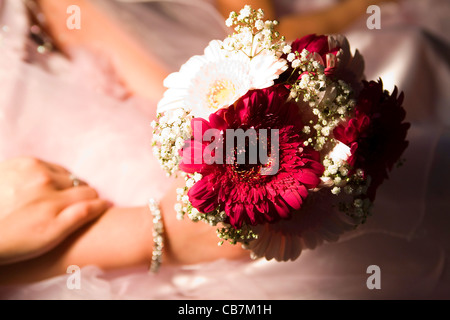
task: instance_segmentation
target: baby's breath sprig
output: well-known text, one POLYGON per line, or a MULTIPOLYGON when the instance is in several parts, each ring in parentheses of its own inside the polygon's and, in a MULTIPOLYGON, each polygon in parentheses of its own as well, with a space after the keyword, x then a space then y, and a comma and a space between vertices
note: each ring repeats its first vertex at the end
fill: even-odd
POLYGON ((358 225, 364 224, 369 216, 371 216, 371 211, 373 203, 367 198, 363 197, 353 197, 351 201, 346 202, 342 201, 339 204, 339 209, 354 220, 355 224, 358 225))
POLYGON ((223 48, 231 52, 242 52, 251 59, 262 53, 273 53, 276 57, 280 57, 289 46, 285 42, 285 38, 278 33, 274 28, 278 25, 278 21, 264 20, 264 11, 261 9, 256 10, 252 8, 247 4, 239 13, 232 11, 225 23, 229 27, 233 27, 235 32, 224 40, 223 44, 223 48))
POLYGON ((187 194, 190 188, 203 177, 200 173, 193 174, 185 174, 184 176, 185 182, 185 186, 181 188, 177 188, 176 193, 177 191, 177 202, 174 207, 177 214, 177 217, 180 221, 186 215, 194 222, 201 220, 201 214, 197 209, 193 207, 189 200, 189 198, 187 194))
POLYGON ((244 224, 239 230, 235 228, 230 225, 224 224, 223 228, 217 228, 216 232, 219 238, 223 240, 217 244, 222 245, 226 241, 234 245, 238 243, 245 245, 249 243, 249 242, 258 238, 258 235, 248 226, 244 224))
POLYGON ((335 127, 351 113, 355 104, 353 97, 353 92, 348 84, 341 80, 335 81, 327 77, 324 66, 320 63, 315 55, 304 49, 300 53, 297 51, 288 53, 289 49, 286 49, 287 59, 291 66, 291 74, 289 78, 286 82, 290 87, 290 98, 298 102, 302 102, 307 104, 315 118, 308 123, 307 130, 308 138, 303 145, 308 146, 313 146, 315 150, 319 151, 323 149, 327 143, 332 143, 331 133, 335 127))
POLYGON ((178 170, 179 160, 180 162, 179 150, 183 147, 185 142, 191 135, 191 127, 190 120, 193 118, 190 112, 181 108, 164 114, 159 113, 156 120, 151 123, 153 130, 152 145, 153 153, 168 176, 175 174, 178 170))
MULTIPOLYGON (((342 166, 337 170, 331 168, 335 165, 328 166, 325 174, 333 180, 334 186, 331 187, 331 194, 338 195, 342 193, 345 195, 339 205, 340 210, 344 212, 356 222, 360 224, 364 223, 371 212, 372 202, 367 197, 367 191, 371 181, 370 176, 365 176, 363 169, 358 169, 350 174, 350 167, 346 164, 342 166)), ((328 164, 325 160, 325 165, 328 164)))

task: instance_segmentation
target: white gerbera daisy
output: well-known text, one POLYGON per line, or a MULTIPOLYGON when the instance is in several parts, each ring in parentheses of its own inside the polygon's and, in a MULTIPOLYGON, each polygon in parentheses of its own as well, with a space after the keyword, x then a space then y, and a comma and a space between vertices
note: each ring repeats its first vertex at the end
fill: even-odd
POLYGON ((287 69, 286 60, 277 58, 274 54, 262 52, 251 59, 241 52, 231 52, 222 48, 222 42, 214 39, 206 48, 202 56, 193 56, 180 68, 179 72, 171 73, 164 81, 164 86, 168 88, 158 105, 158 112, 161 113, 179 108, 183 108, 190 111, 193 116, 207 118, 212 113, 223 107, 227 107, 232 104, 251 89, 260 89, 272 86, 280 74, 287 69))

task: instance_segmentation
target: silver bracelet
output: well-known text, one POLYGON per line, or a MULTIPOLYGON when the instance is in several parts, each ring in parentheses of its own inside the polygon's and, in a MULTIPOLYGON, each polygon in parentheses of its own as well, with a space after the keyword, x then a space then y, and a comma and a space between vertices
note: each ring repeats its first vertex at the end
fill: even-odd
POLYGON ((152 258, 149 269, 149 273, 157 273, 159 269, 162 262, 163 249, 164 243, 164 227, 161 212, 158 201, 151 199, 149 201, 149 208, 151 213, 153 217, 153 245, 152 258))

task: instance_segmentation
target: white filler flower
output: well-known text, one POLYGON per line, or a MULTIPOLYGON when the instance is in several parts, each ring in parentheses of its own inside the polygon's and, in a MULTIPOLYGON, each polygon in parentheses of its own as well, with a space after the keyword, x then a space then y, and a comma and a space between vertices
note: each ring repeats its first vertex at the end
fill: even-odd
POLYGON ((164 86, 168 88, 158 104, 158 112, 161 113, 180 108, 190 109, 192 116, 207 118, 212 113, 223 107, 228 107, 251 89, 260 89, 272 86, 281 73, 287 69, 286 60, 278 58, 273 54, 262 52, 251 59, 242 52, 231 52, 224 49, 221 41, 214 40, 205 48, 204 55, 193 56, 180 68, 179 72, 171 73, 164 81, 164 86))

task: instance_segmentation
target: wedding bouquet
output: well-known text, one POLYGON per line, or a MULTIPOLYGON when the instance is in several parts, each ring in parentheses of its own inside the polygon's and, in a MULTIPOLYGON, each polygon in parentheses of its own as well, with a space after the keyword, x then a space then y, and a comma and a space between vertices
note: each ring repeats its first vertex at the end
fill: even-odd
POLYGON ((193 56, 178 71, 165 78, 164 85, 168 88, 158 106, 157 121, 153 122, 153 151, 167 175, 182 174, 185 180, 185 187, 178 189, 178 202, 175 209, 180 218, 187 216, 194 221, 204 221, 216 227, 220 242, 240 243, 251 251, 253 256, 283 261, 296 259, 304 248, 313 248, 325 241, 336 241, 341 234, 365 222, 368 217, 377 189, 400 158, 407 145, 405 140, 409 124, 404 122, 405 112, 402 106, 403 94, 398 95, 397 89, 390 93, 383 89, 382 81, 365 81, 364 76, 364 60, 357 50, 353 55, 347 39, 340 35, 309 35, 289 43, 276 31, 277 21, 265 21, 263 11, 246 6, 238 13, 232 12, 225 23, 235 31, 222 41, 213 39, 205 49, 203 55, 193 56))

